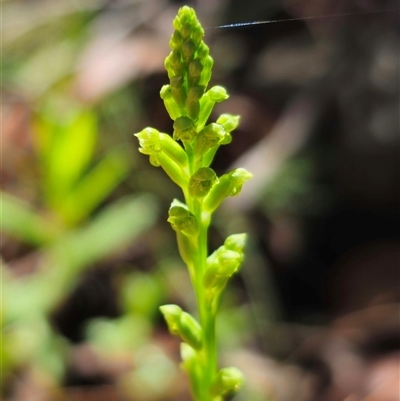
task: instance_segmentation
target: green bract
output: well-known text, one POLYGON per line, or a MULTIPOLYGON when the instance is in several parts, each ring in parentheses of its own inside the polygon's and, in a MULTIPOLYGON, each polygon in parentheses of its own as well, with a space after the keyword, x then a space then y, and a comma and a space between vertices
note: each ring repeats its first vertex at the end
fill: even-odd
POLYGON ((170 40, 171 53, 166 57, 164 64, 168 74, 169 83, 161 88, 160 95, 173 122, 172 135, 161 133, 153 128, 146 128, 136 135, 140 144, 140 152, 149 156, 151 164, 162 167, 171 179, 183 190, 184 202, 174 200, 171 205, 168 220, 175 231, 180 255, 188 267, 198 304, 198 321, 176 305, 163 305, 161 309, 171 333, 180 337, 181 345, 182 366, 188 373, 194 401, 220 401, 239 389, 243 381, 241 373, 235 368, 218 369, 215 325, 220 298, 228 281, 239 269, 244 257, 245 234, 235 234, 228 237, 223 245, 208 256, 207 236, 212 214, 228 196, 235 196, 239 194, 243 185, 252 175, 244 169, 238 168, 218 177, 210 165, 219 146, 229 144, 232 139, 231 133, 239 125, 239 117, 224 113, 214 122, 208 122, 215 104, 229 98, 226 90, 220 86, 207 87, 211 77, 213 62, 208 47, 203 40, 204 32, 193 9, 185 6, 181 8, 173 22, 174 30, 170 40))

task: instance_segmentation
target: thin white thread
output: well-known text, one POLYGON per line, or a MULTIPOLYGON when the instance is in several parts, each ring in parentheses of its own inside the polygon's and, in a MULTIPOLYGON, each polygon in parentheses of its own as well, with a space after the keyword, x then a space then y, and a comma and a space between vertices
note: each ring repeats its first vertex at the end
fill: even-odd
POLYGON ((399 12, 399 9, 385 9, 387 10, 382 10, 366 11, 346 13, 325 15, 314 16, 293 18, 274 20, 267 20, 247 22, 242 22, 223 25, 212 27, 208 27, 204 29, 224 29, 245 27, 255 25, 267 24, 287 22, 309 20, 315 19, 332 18, 346 16, 350 16, 368 14, 382 13, 395 11, 399 12))

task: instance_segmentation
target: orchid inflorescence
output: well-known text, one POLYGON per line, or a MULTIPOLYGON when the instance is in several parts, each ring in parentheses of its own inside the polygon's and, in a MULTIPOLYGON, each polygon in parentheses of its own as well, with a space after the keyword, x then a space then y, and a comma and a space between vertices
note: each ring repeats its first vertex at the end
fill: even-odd
POLYGON ((149 127, 136 134, 140 143, 140 152, 149 156, 151 165, 161 166, 173 182, 181 188, 184 196, 184 202, 174 199, 170 207, 168 221, 176 232, 179 252, 187 266, 196 295, 199 321, 176 305, 165 305, 160 308, 171 333, 180 337, 182 341, 181 348, 182 365, 189 375, 194 401, 220 401, 240 388, 243 381, 242 374, 238 369, 231 367, 218 370, 215 324, 222 293, 230 277, 237 272, 243 259, 246 234, 237 234, 229 236, 221 247, 208 256, 207 236, 212 214, 228 196, 239 195, 243 184, 253 176, 246 169, 238 168, 218 177, 210 165, 219 146, 229 144, 232 139, 231 133, 238 125, 240 117, 224 113, 214 122, 207 124, 215 104, 227 99, 228 95, 224 87, 216 86, 206 90, 211 77, 213 61, 209 53, 209 48, 203 41, 204 31, 193 9, 183 6, 173 21, 174 31, 170 40, 171 53, 164 60, 170 83, 163 86, 160 93, 167 111, 174 123, 172 136, 149 127))

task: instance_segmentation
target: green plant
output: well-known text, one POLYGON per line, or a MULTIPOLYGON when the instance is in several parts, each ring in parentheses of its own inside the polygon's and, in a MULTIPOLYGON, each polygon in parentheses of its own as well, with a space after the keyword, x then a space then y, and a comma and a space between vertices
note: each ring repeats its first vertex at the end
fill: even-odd
POLYGON ((109 202, 100 209, 99 205, 107 199, 128 173, 131 168, 125 151, 120 148, 113 148, 95 164, 95 147, 97 140, 97 114, 76 104, 65 103, 63 113, 58 113, 51 107, 42 107, 35 117, 35 155, 39 162, 39 172, 36 184, 39 196, 31 202, 0 190, 2 234, 32 247, 33 251, 25 257, 35 268, 28 274, 20 276, 4 263, 0 268, 2 279, 2 302, 1 319, 2 341, 0 345, 0 357, 2 361, 0 392, 13 378, 13 373, 24 367, 40 372, 55 382, 60 382, 64 373, 68 344, 52 327, 48 317, 57 305, 64 300, 74 287, 85 270, 131 243, 153 225, 157 217, 157 207, 155 199, 147 194, 138 194, 109 202))
POLYGON ((219 146, 231 143, 231 133, 239 124, 239 117, 223 113, 215 123, 206 124, 215 104, 228 98, 226 90, 219 85, 207 90, 213 64, 208 47, 203 41, 204 31, 193 9, 185 6, 180 9, 173 23, 175 29, 170 41, 171 52, 166 58, 165 65, 171 84, 163 86, 160 93, 170 117, 174 120, 172 137, 153 128, 147 128, 136 134, 140 143, 140 152, 149 156, 151 165, 162 167, 170 178, 182 189, 185 203, 175 200, 171 204, 168 220, 176 232, 180 254, 187 266, 196 295, 199 321, 176 305, 163 305, 161 309, 171 333, 179 336, 183 341, 181 348, 182 365, 189 375, 193 397, 197 401, 220 401, 239 389, 243 380, 241 372, 232 366, 218 370, 216 335, 216 319, 223 291, 229 279, 239 268, 242 261, 246 234, 229 235, 222 246, 209 255, 207 235, 213 213, 228 196, 238 195, 243 185, 252 175, 240 167, 220 177, 209 167, 219 146))

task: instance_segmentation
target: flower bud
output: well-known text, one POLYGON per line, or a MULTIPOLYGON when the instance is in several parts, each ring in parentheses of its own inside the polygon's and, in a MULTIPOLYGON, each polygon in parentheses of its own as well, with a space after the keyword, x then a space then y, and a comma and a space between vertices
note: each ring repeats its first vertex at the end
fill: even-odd
POLYGON ((168 73, 168 76, 170 80, 176 76, 182 76, 185 72, 184 63, 183 65, 179 51, 175 50, 173 50, 166 58, 164 62, 164 66, 168 73))
POLYGON ((230 196, 237 196, 240 192, 244 183, 245 182, 254 176, 249 172, 243 168, 238 168, 229 173, 230 178, 232 182, 232 190, 230 194, 230 196))
POLYGON ((243 375, 239 369, 232 367, 228 367, 220 370, 215 377, 212 384, 210 388, 210 393, 212 397, 218 397, 226 396, 230 394, 238 392, 242 386, 244 381, 243 375))
POLYGON ((180 54, 178 50, 174 50, 170 52, 170 54, 166 57, 165 62, 165 63, 169 63, 173 68, 179 68, 179 67, 181 64, 181 58, 180 54))
POLYGON ((211 77, 213 64, 214 62, 211 56, 207 55, 209 56, 204 57, 203 62, 204 69, 203 70, 201 75, 200 84, 207 86, 209 82, 211 77))
POLYGON ((222 101, 228 99, 229 95, 227 94, 226 89, 221 86, 213 86, 208 92, 210 97, 213 101, 217 103, 222 101))
POLYGON ((207 195, 212 186, 217 179, 215 172, 211 168, 203 167, 195 172, 190 178, 189 183, 189 191, 190 195, 196 198, 202 198, 207 195))
POLYGON ((227 173, 219 178, 219 180, 211 189, 208 194, 203 201, 203 210, 208 213, 214 212, 222 202, 224 200, 228 197, 230 193, 232 188, 232 184, 227 173))
POLYGON ((243 260, 243 253, 239 253, 235 251, 229 250, 223 245, 210 255, 207 259, 207 269, 203 278, 203 283, 206 288, 214 288, 219 287, 221 290, 225 285, 227 281, 238 269, 243 260))
POLYGON ((180 352, 181 358, 183 361, 184 362, 194 361, 195 360, 197 355, 195 350, 189 345, 186 343, 181 343, 180 348, 180 352))
MULTIPOLYGON (((158 154, 156 153, 154 154, 149 155, 149 161, 152 166, 156 167, 160 167, 160 162, 158 160, 158 154)), ((140 149, 138 150, 142 153, 143 153, 140 149)))
POLYGON ((201 26, 200 24, 196 24, 197 26, 192 28, 192 30, 191 37, 196 47, 197 48, 198 48, 204 36, 204 30, 201 26))
POLYGON ((185 103, 186 99, 186 93, 184 88, 182 87, 178 88, 172 88, 171 91, 173 98, 180 108, 184 108, 185 103))
POLYGON ((175 335, 179 334, 179 323, 180 317, 182 313, 182 309, 178 306, 173 304, 167 304, 169 305, 164 305, 160 307, 160 309, 167 323, 170 333, 175 335))
POLYGON ((212 213, 221 203, 226 197, 231 196, 235 196, 239 194, 242 188, 244 182, 251 178, 253 175, 246 170, 242 168, 238 168, 228 173, 221 176, 218 183, 214 184, 210 191, 203 201, 203 209, 205 212, 212 213))
POLYGON ((140 132, 133 135, 139 139, 139 143, 141 147, 139 150, 142 153, 148 155, 161 151, 160 136, 160 132, 153 128, 147 127, 140 132))
POLYGON ((191 87, 190 87, 187 95, 186 108, 187 113, 190 118, 195 121, 198 117, 200 109, 200 104, 199 100, 203 94, 204 92, 204 87, 202 86, 193 86, 191 87))
POLYGON ((177 140, 186 141, 191 141, 196 134, 195 127, 192 119, 186 116, 182 116, 178 118, 177 118, 174 123, 173 125, 174 129, 173 135, 173 139, 177 140))
POLYGON ((157 130, 152 128, 146 128, 140 132, 141 133, 133 134, 138 137, 141 148, 138 150, 142 153, 150 156, 150 163, 154 166, 158 167, 161 166, 174 183, 183 188, 187 185, 187 177, 185 173, 182 169, 188 166, 187 156, 183 149, 167 134, 161 133, 157 130))
POLYGON ((175 30, 172 35, 169 44, 172 50, 179 50, 182 45, 183 41, 181 36, 179 32, 176 30, 175 30))
POLYGON ((171 159, 168 155, 163 152, 159 152, 151 156, 154 156, 154 160, 158 165, 162 167, 172 181, 182 188, 186 187, 188 178, 186 175, 175 161, 171 159))
POLYGON ((197 244, 194 242, 192 237, 189 237, 185 235, 181 232, 180 231, 176 231, 177 244, 178 246, 179 253, 182 259, 187 265, 189 269, 189 271, 192 267, 194 258, 197 253, 197 244))
POLYGON ((228 114, 222 114, 217 120, 216 122, 224 127, 225 131, 229 133, 236 129, 239 123, 240 116, 235 116, 228 114))
POLYGON ((176 102, 180 107, 184 107, 184 105, 186 101, 186 94, 185 89, 183 85, 184 81, 184 79, 182 75, 176 75, 170 79, 171 93, 173 97, 176 102))
POLYGON ((184 62, 188 62, 192 60, 195 52, 196 50, 196 46, 192 39, 188 39, 184 41, 182 45, 182 54, 183 60, 184 62))
POLYGON ((201 42, 197 50, 197 53, 198 57, 202 60, 206 58, 209 54, 210 53, 209 48, 204 42, 201 42))
POLYGON ((172 226, 174 230, 178 231, 187 236, 193 236, 198 234, 198 224, 196 218, 189 210, 182 206, 172 206, 169 211, 169 217, 167 220, 172 226))
POLYGON ((200 326, 198 322, 189 314, 183 311, 179 306, 171 304, 160 306, 160 309, 167 323, 170 332, 175 335, 179 335, 183 341, 184 341, 188 344, 193 348, 197 350, 201 349, 202 345, 202 331, 200 326))
POLYGON ((210 123, 199 132, 196 138, 194 149, 197 158, 199 158, 205 154, 208 150, 218 145, 224 137, 226 133, 224 129, 221 125, 214 123, 210 123))
POLYGON ((241 263, 243 259, 243 255, 237 252, 229 250, 226 250, 218 256, 218 260, 220 268, 219 274, 224 276, 229 277, 236 272, 241 263))
POLYGON ((227 237, 224 243, 224 247, 229 250, 231 250, 242 254, 246 242, 247 234, 243 233, 239 234, 234 234, 227 237))
POLYGON ((188 167, 188 160, 187 155, 181 145, 180 145, 168 135, 160 132, 160 143, 163 153, 170 158, 177 164, 184 169, 188 167))
POLYGON ((160 95, 160 96, 163 100, 167 111, 170 116, 171 119, 174 120, 182 115, 181 109, 173 97, 172 94, 171 86, 169 85, 165 85, 161 88, 160 95))
POLYGON ((181 31, 182 38, 185 40, 189 38, 191 34, 192 28, 190 24, 186 22, 182 24, 181 31))
POLYGON ((197 350, 200 350, 202 346, 202 331, 200 326, 198 322, 189 314, 185 312, 181 312, 178 328, 179 334, 182 339, 193 348, 197 350))
POLYGON ((228 277, 219 274, 219 266, 217 265, 213 265, 206 270, 203 277, 203 284, 206 289, 210 289, 219 288, 221 289, 225 287, 228 277))
POLYGON ((172 24, 174 28, 176 31, 180 31, 182 27, 182 25, 180 20, 179 13, 174 19, 172 24))
POLYGON ((188 91, 187 98, 188 101, 196 101, 200 100, 204 93, 204 86, 197 85, 195 86, 191 86, 188 91))
MULTIPOLYGON (((201 61, 198 57, 190 62, 188 70, 188 76, 189 84, 192 85, 196 85, 198 82, 203 69, 203 66, 201 61)), ((204 92, 204 86, 203 91, 202 95, 204 92)))
POLYGON ((187 101, 186 106, 186 110, 189 117, 194 120, 197 120, 200 110, 200 102, 196 100, 192 101, 187 101))
POLYGON ((216 102, 221 102, 229 97, 226 91, 223 87, 219 86, 214 86, 203 95, 200 101, 200 110, 199 117, 197 121, 197 125, 198 129, 202 129, 210 116, 216 102))

